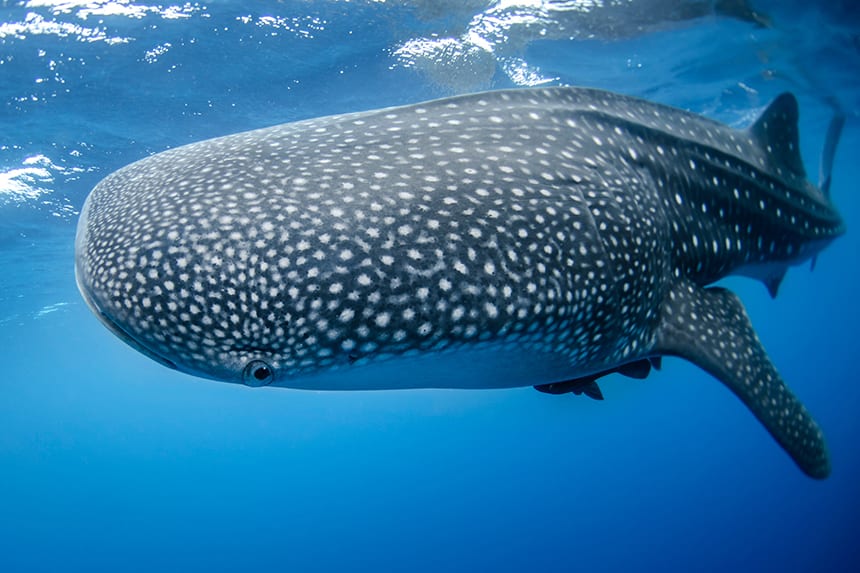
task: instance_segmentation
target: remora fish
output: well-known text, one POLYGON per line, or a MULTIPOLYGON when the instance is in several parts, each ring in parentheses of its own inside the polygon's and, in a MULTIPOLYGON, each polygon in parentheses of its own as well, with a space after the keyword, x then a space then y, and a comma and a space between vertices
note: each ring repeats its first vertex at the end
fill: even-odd
POLYGON ((198 376, 231 382, 312 389, 493 388, 533 385, 550 393, 574 392, 602 398, 594 379, 612 371, 643 378, 663 355, 680 356, 706 369, 739 396, 806 474, 825 478, 830 468, 822 432, 773 367, 738 298, 726 289, 706 286, 733 272, 760 278, 774 294, 788 266, 808 260, 844 231, 842 220, 825 193, 807 181, 799 152, 796 99, 788 93, 777 98, 748 130, 736 130, 690 113, 609 92, 576 87, 486 92, 396 108, 308 120, 199 142, 150 156, 107 176, 90 194, 81 213, 76 242, 76 276, 84 298, 103 323, 124 341, 164 365, 198 376))

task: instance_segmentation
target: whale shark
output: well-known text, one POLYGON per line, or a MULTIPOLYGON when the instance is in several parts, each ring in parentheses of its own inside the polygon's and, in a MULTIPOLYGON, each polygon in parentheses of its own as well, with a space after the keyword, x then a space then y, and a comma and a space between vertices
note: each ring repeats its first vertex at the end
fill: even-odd
POLYGON ((686 111, 611 92, 574 86, 484 92, 391 108, 317 118, 197 142, 149 156, 108 175, 90 192, 80 213, 75 249, 77 284, 90 309, 119 338, 162 365, 196 376, 247 385, 322 390, 433 388, 485 389, 530 386, 551 394, 579 393, 602 400, 597 380, 611 372, 643 379, 667 357, 681 357, 706 370, 736 394, 805 473, 818 479, 829 475, 830 465, 822 431, 773 366, 737 295, 713 283, 733 273, 761 280, 774 297, 788 267, 812 260, 846 229, 829 196, 830 176, 820 187, 808 181, 800 153, 797 100, 788 92, 776 98, 747 129, 736 129, 686 111))

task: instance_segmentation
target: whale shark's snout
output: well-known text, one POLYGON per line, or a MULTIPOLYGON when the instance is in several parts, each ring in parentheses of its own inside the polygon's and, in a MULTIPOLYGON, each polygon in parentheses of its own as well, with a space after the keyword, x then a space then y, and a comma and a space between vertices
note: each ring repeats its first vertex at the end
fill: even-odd
POLYGON ((739 131, 687 112, 607 92, 578 88, 550 88, 481 93, 389 109, 314 119, 203 141, 154 155, 110 174, 92 190, 80 217, 76 246, 76 274, 83 297, 103 323, 131 346, 167 366, 202 377, 237 383, 319 389, 363 389, 427 387, 492 388, 533 385, 544 391, 602 397, 595 380, 612 372, 644 378, 665 354, 684 357, 710 372, 740 397, 807 474, 823 478, 830 470, 822 433, 806 410, 781 381, 734 294, 707 286, 732 272, 757 277, 774 295, 788 267, 814 257, 845 228, 826 191, 808 183, 799 152, 796 100, 788 93, 776 99, 749 129, 739 131))
MULTIPOLYGON (((77 257, 75 267, 75 275, 78 288, 86 304, 96 316, 112 333, 138 351, 163 365, 173 369, 177 369, 176 365, 170 360, 152 351, 123 328, 103 307, 104 300, 92 290, 93 281, 90 275, 91 269, 81 263, 84 259, 77 257)), ((88 231, 87 226, 79 222, 76 240, 76 251, 87 248, 88 238, 88 231)), ((88 217, 88 202, 81 211, 80 221, 86 221, 88 217)))

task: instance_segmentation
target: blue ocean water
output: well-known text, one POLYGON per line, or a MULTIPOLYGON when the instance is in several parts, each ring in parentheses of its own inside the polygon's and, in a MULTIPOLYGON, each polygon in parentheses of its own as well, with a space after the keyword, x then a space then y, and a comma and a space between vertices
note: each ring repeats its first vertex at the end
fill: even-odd
POLYGON ((463 0, 224 2, 149 5, 127 1, 35 0, 0 4, 0 358, 0 571, 771 571, 855 571, 860 569, 860 447, 860 392, 855 367, 860 286, 857 179, 860 174, 860 20, 852 3, 753 2, 754 14, 717 14, 710 1, 644 0, 615 3, 463 0), (480 89, 563 84, 603 87, 685 108, 742 127, 778 93, 791 89, 800 99, 802 149, 809 173, 814 175, 834 101, 849 115, 835 163, 832 193, 850 230, 822 254, 813 273, 806 266, 790 271, 775 301, 758 282, 734 278, 725 281, 744 301, 761 338, 786 380, 824 427, 834 471, 823 483, 805 477, 729 391, 690 364, 666 358, 663 370, 642 381, 613 377, 601 382, 606 402, 519 390, 314 393, 279 389, 253 389, 197 379, 166 369, 124 345, 94 318, 76 291, 73 267, 74 224, 85 197, 99 179, 129 162, 183 143, 302 118, 401 104, 480 89))

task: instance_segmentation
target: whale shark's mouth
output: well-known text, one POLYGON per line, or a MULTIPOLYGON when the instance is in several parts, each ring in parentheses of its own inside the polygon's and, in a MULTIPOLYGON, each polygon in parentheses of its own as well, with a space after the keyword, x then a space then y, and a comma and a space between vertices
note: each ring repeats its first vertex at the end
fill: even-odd
POLYGON ((165 358, 154 352, 139 342, 130 334, 115 322, 109 315, 105 313, 93 299, 88 290, 81 282, 79 274, 76 267, 76 280, 79 290, 87 305, 105 326, 114 334, 131 347, 157 362, 174 370, 178 370, 177 365, 169 359, 165 358))
POLYGON ((95 308, 96 314, 104 325, 123 341, 133 348, 157 362, 174 370, 178 370, 177 364, 155 353, 138 341, 121 327, 106 314, 95 308))

